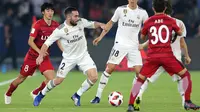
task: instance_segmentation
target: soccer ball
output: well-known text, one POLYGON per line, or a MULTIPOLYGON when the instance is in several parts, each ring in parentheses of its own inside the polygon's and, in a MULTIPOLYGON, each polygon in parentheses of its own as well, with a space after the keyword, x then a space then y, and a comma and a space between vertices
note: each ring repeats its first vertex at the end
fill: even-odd
POLYGON ((110 105, 111 103, 111 105, 116 107, 120 106, 123 102, 123 96, 120 92, 114 91, 115 92, 111 92, 108 97, 108 101, 110 105))

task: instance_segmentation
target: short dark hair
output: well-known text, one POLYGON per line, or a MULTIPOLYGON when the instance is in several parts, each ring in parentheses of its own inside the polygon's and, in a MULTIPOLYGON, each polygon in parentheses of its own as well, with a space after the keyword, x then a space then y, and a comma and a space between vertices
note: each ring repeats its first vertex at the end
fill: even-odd
POLYGON ((64 12, 65 16, 67 16, 67 15, 72 13, 72 11, 79 11, 74 7, 72 7, 70 6, 66 8, 64 12))
POLYGON ((167 0, 153 0, 153 6, 156 12, 163 12, 166 6, 167 0))
POLYGON ((45 11, 45 9, 50 9, 54 10, 54 7, 52 3, 48 3, 46 2, 42 4, 41 7, 41 12, 45 11))
POLYGON ((171 15, 173 10, 172 9, 172 5, 171 0, 169 0, 166 2, 166 6, 167 8, 165 12, 166 14, 171 15))

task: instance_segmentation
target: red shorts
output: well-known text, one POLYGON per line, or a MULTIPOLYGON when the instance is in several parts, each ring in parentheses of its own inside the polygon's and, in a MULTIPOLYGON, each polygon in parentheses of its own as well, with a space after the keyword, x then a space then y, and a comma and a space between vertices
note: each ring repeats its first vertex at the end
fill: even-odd
POLYGON ((161 65, 165 70, 167 72, 172 76, 174 74, 176 74, 183 70, 185 68, 181 62, 179 61, 174 57, 168 57, 170 58, 166 57, 168 58, 153 58, 147 59, 142 68, 140 72, 140 74, 148 78, 150 78, 153 74, 154 76, 154 74, 161 65))
POLYGON ((20 74, 24 76, 32 76, 36 69, 38 68, 40 71, 42 73, 47 70, 54 70, 54 68, 50 60, 49 56, 46 56, 41 64, 42 65, 37 65, 36 62, 36 57, 34 57, 27 53, 24 59, 24 62, 22 66, 21 65, 21 69, 20 74))

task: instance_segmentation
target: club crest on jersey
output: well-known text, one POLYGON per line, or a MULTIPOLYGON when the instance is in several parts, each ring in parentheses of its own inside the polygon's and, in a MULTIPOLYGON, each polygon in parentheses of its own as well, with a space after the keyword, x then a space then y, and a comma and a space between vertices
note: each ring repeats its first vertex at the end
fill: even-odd
POLYGON ((66 27, 64 30, 65 33, 68 33, 68 29, 66 27))
POLYGON ((127 11, 127 9, 125 9, 123 10, 124 16, 125 17, 126 17, 127 11))

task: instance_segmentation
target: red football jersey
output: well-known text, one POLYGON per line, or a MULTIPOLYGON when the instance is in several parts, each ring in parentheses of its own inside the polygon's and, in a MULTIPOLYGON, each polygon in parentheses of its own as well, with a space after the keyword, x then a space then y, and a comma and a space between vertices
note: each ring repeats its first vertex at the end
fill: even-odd
POLYGON ((148 36, 149 44, 147 53, 149 58, 164 57, 172 57, 173 55, 173 53, 171 47, 172 33, 173 29, 176 32, 178 32, 180 29, 177 25, 175 20, 172 18, 164 14, 160 14, 150 17, 146 22, 145 20, 144 26, 142 30, 142 34, 148 36))
MULTIPOLYGON (((32 28, 30 35, 30 36, 35 38, 34 42, 39 49, 41 48, 43 44, 46 40, 51 34, 59 25, 59 23, 55 21, 52 20, 50 27, 44 20, 45 19, 41 19, 39 20, 38 20, 32 28)), ((30 48, 29 50, 29 54, 30 54, 37 57, 38 55, 38 54, 34 49, 30 48)))

